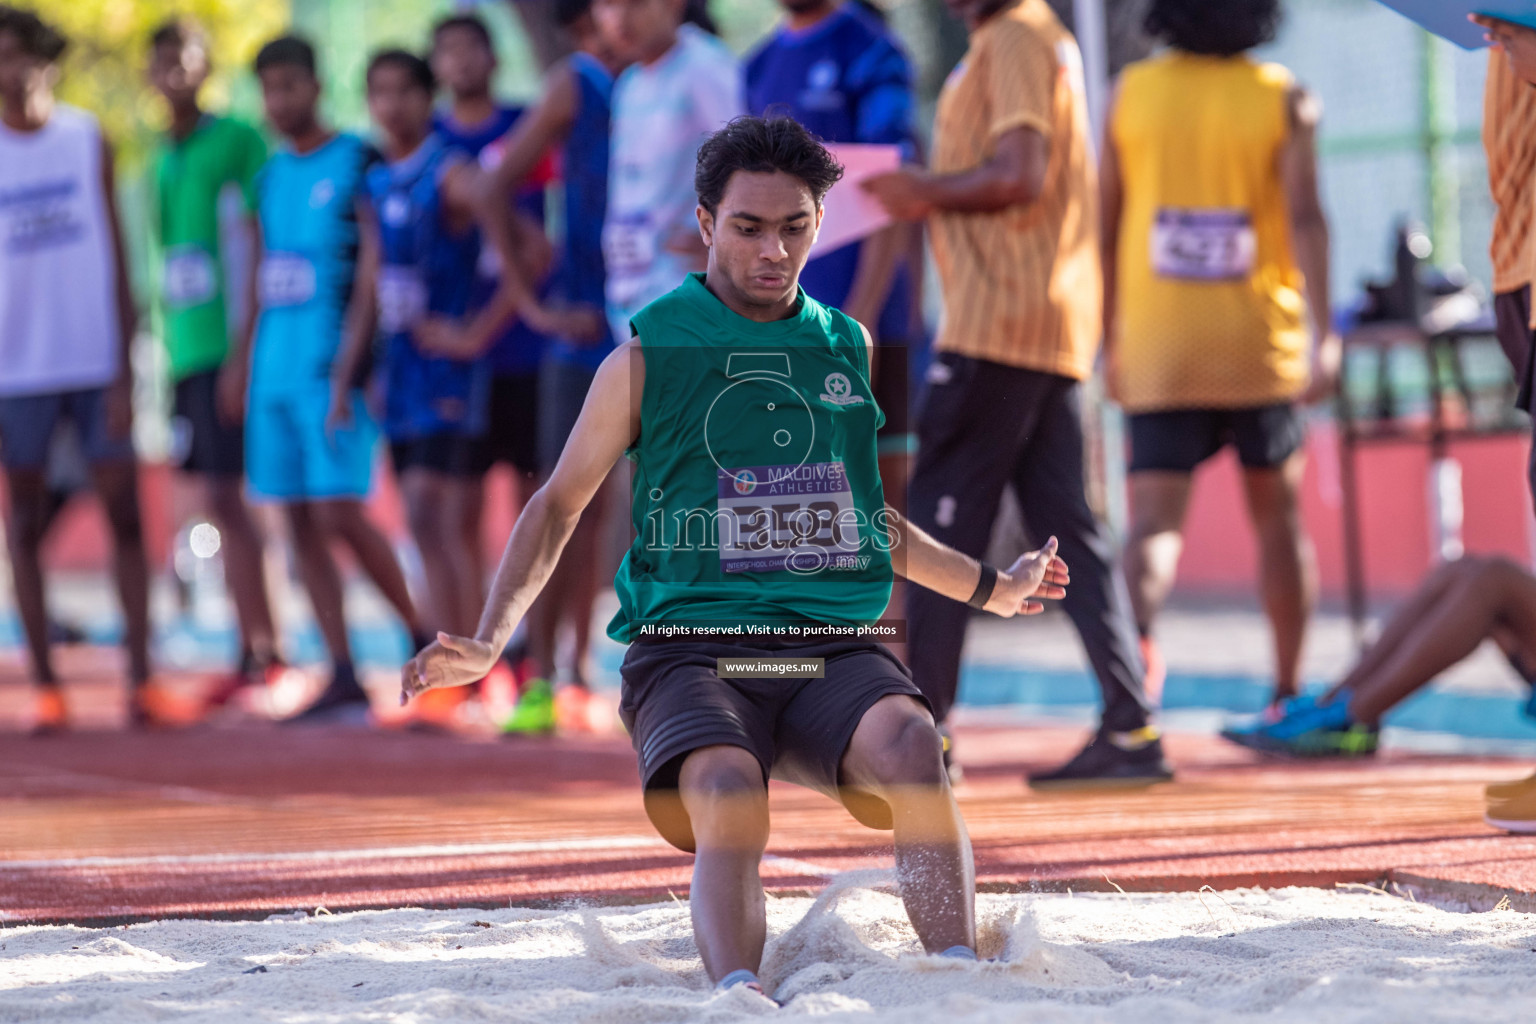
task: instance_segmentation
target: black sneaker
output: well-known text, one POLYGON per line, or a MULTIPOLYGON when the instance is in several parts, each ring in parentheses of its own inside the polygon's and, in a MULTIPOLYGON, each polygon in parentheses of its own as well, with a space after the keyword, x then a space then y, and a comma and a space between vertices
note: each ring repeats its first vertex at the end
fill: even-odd
POLYGON ((285 720, 285 724, 316 725, 365 725, 369 723, 370 703, 368 696, 358 683, 354 669, 349 663, 336 666, 331 680, 324 691, 304 710, 285 720))
POLYGON ((1101 732, 1070 761, 1055 770, 1031 774, 1025 778, 1031 788, 1039 790, 1082 788, 1106 788, 1147 786, 1171 780, 1175 775, 1164 756, 1160 738, 1154 738, 1133 749, 1127 749, 1114 741, 1109 734, 1101 732))

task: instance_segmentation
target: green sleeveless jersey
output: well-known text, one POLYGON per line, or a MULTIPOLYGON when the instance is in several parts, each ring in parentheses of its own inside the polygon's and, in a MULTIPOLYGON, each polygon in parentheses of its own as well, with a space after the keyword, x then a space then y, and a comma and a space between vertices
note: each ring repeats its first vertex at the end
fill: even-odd
POLYGON ((876 620, 888 604, 893 574, 875 432, 885 422, 870 389, 868 355, 862 330, 854 320, 800 292, 800 306, 790 318, 769 323, 752 322, 729 309, 704 286, 702 274, 691 274, 678 288, 642 309, 632 320, 646 363, 639 438, 626 454, 635 462, 632 497, 634 540, 614 580, 621 606, 607 630, 620 643, 655 635, 659 626, 737 628, 744 637, 805 625, 856 626, 876 620))

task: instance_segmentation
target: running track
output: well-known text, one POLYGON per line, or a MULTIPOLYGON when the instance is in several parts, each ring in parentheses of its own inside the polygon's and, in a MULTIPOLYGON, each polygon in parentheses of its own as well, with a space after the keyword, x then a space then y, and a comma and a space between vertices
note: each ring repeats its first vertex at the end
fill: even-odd
MULTIPOLYGON (((147 735, 98 730, 36 740, 0 733, 0 922, 112 922, 173 916, 261 916, 278 911, 401 906, 498 906, 584 899, 623 903, 686 894, 690 859, 659 841, 641 810, 633 755, 624 736, 552 740, 469 740, 440 736, 241 725, 147 735)), ((1528 774, 1528 763, 1390 754, 1365 767, 1264 762, 1203 735, 1170 736, 1180 781, 1147 791, 1036 795, 1023 789, 1020 774, 1070 755, 1081 735, 1060 727, 992 729, 961 729, 957 743, 968 775, 959 795, 973 838, 983 888, 1193 890, 1239 886, 1391 882, 1489 907, 1506 892, 1521 909, 1536 907, 1536 837, 1508 837, 1481 824, 1481 784, 1528 774)), ((775 890, 812 889, 836 872, 889 865, 888 836, 863 830, 840 808, 811 792, 773 785, 773 839, 764 876, 775 890)), ((110 687, 76 692, 110 705, 110 687)))

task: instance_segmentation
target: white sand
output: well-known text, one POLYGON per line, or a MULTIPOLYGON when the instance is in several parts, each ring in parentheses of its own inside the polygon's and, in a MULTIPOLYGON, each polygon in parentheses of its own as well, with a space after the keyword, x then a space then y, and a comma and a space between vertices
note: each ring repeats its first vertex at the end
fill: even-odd
POLYGON ((969 965, 920 956, 897 898, 844 877, 818 899, 772 899, 764 978, 788 1006, 778 1010, 745 990, 712 994, 691 941, 686 904, 671 902, 630 908, 474 911, 397 910, 251 922, 167 921, 121 928, 11 927, 0 930, 0 1021, 402 1022, 728 1022, 770 1016, 777 1020, 942 1022, 1117 1022, 1186 1024, 1250 1019, 1279 1024, 1536 1021, 1536 916, 1509 912, 1461 913, 1378 894, 1300 889, 1173 895, 982 896, 982 952, 998 962, 969 965))

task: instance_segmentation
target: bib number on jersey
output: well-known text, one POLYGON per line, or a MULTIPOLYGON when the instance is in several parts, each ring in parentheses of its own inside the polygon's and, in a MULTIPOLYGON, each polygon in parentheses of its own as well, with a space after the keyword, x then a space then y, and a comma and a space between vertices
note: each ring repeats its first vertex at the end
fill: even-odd
POLYGON ((425 316, 427 305, 427 290, 425 281, 417 268, 390 264, 381 268, 378 279, 377 300, 380 330, 389 335, 407 331, 425 316))
POLYGON ((1249 212, 1236 209, 1216 209, 1200 210, 1160 208, 1151 230, 1151 261, 1155 274, 1164 278, 1198 281, 1227 281, 1244 279, 1251 274, 1255 263, 1256 239, 1249 212))
POLYGON ((623 277, 640 275, 649 270, 657 254, 657 242, 655 230, 651 226, 648 218, 642 217, 612 221, 605 225, 603 232, 603 252, 608 273, 623 277))
POLYGON ((721 568, 726 573, 788 570, 808 574, 827 569, 858 569, 867 563, 868 555, 861 554, 857 515, 844 464, 840 462, 745 467, 718 471, 717 519, 721 568))
POLYGON ((259 268, 258 283, 261 304, 267 308, 290 307, 304 304, 313 299, 316 293, 316 273, 314 265, 308 258, 297 254, 272 252, 265 255, 259 268))
POLYGON ((167 252, 164 259, 162 287, 164 304, 173 311, 202 305, 214 299, 217 294, 217 270, 211 253, 201 247, 188 245, 175 247, 167 252))

